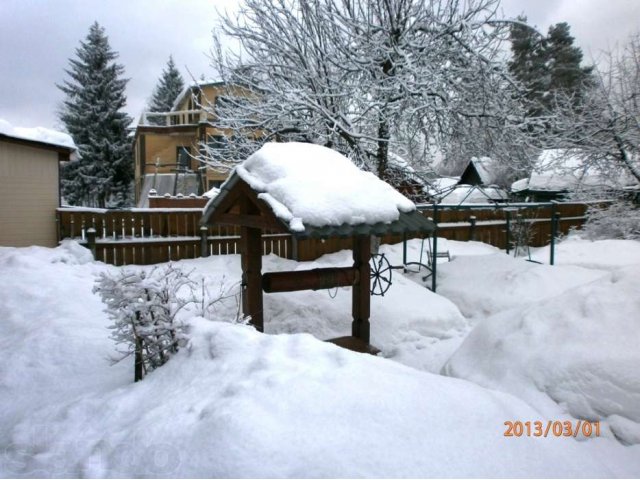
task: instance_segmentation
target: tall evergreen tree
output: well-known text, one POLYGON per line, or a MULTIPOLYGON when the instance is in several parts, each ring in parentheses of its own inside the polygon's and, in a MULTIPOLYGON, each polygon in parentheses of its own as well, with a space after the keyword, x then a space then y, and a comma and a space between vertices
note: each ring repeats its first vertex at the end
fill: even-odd
POLYGON ((78 147, 79 159, 64 168, 61 182, 64 197, 70 204, 101 207, 126 204, 129 200, 133 175, 133 164, 131 156, 131 143, 126 133, 132 119, 122 110, 126 103, 125 89, 128 79, 123 79, 124 67, 114 61, 119 55, 111 49, 104 29, 96 21, 90 28, 88 35, 76 50, 76 58, 69 59, 69 69, 65 70, 69 78, 57 86, 66 96, 59 116, 78 147))
POLYGON ((548 68, 546 63, 544 43, 545 39, 533 28, 526 24, 527 18, 523 16, 519 16, 511 28, 510 34, 512 57, 508 64, 511 74, 527 88, 526 97, 530 104, 529 115, 536 118, 542 114, 545 93, 548 89, 548 68))
POLYGON ((149 104, 149 111, 154 112, 165 112, 170 111, 175 100, 184 88, 184 81, 180 73, 177 69, 173 60, 172 56, 170 56, 165 69, 163 70, 162 75, 154 89, 152 97, 149 104))
POLYGON ((529 114, 534 117, 553 114, 557 96, 572 98, 574 105, 578 105, 584 96, 584 91, 592 84, 591 75, 593 67, 582 67, 583 54, 580 48, 574 45, 574 39, 571 35, 569 25, 565 22, 550 26, 547 36, 541 35, 533 28, 526 25, 526 17, 518 17, 518 22, 511 27, 511 44, 512 58, 509 64, 510 72, 527 88, 527 97, 530 102, 529 114))
POLYGON ((583 54, 580 48, 574 45, 574 39, 570 34, 570 29, 566 21, 550 26, 545 45, 545 55, 549 61, 549 89, 551 93, 561 92, 573 96, 576 104, 581 101, 585 88, 592 83, 591 78, 593 67, 582 67, 583 54))

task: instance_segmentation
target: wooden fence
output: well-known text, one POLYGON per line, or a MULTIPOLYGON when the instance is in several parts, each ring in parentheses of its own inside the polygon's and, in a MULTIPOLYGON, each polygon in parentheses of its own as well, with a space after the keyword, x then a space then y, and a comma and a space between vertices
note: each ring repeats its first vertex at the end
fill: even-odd
MULTIPOLYGON (((145 209, 113 210, 82 208, 59 208, 57 214, 59 239, 75 239, 85 243, 95 251, 96 260, 118 266, 132 264, 153 264, 212 255, 239 254, 240 227, 221 225, 209 227, 201 227, 199 223, 203 209, 145 209)), ((289 234, 266 233, 263 237, 263 255, 273 253, 285 258, 292 258, 292 241, 289 234)))
MULTIPOLYGON (((201 227, 199 223, 203 210, 194 208, 109 210, 84 208, 59 208, 58 213, 58 235, 60 240, 68 238, 85 242, 95 253, 96 259, 113 265, 152 264, 211 255, 240 254, 240 227, 218 225, 210 227, 201 227)), ((477 240, 505 249, 508 242, 507 224, 516 222, 519 216, 531 225, 531 246, 541 246, 549 243, 551 232, 551 217, 554 212, 559 213, 559 233, 565 234, 573 227, 580 227, 585 219, 587 204, 569 203, 551 204, 514 204, 508 207, 480 206, 439 206, 437 214, 438 236, 454 240, 477 240)), ((273 253, 281 257, 303 261, 313 260, 324 254, 351 248, 351 239, 330 238, 325 240, 311 239, 296 241, 287 234, 268 232, 263 235, 263 255, 273 253)), ((434 211, 432 206, 418 206, 424 216, 434 218, 434 211)), ((402 236, 385 236, 382 243, 396 243, 402 241, 402 236)))

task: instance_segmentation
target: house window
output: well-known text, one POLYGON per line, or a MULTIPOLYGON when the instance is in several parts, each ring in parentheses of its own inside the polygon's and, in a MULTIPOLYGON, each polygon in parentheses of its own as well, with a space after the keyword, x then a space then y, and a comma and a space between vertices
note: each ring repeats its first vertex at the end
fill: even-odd
POLYGON ((217 151, 224 150, 227 146, 228 140, 226 136, 220 135, 208 135, 207 140, 207 145, 211 150, 217 151))
POLYGON ((189 170, 191 163, 191 155, 189 147, 179 146, 181 147, 177 147, 177 159, 176 163, 179 170, 189 170))

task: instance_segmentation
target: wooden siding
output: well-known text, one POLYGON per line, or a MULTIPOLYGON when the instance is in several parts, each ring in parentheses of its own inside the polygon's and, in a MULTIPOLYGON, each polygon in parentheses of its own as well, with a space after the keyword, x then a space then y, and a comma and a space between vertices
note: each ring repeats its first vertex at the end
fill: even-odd
POLYGON ((54 151, 0 141, 0 246, 22 246, 37 245, 51 247, 57 245, 56 224, 56 209, 59 204, 59 193, 58 178, 59 172, 58 153, 54 151))
MULTIPOLYGON (((177 161, 177 151, 178 147, 185 147, 189 148, 192 155, 196 155, 198 150, 198 140, 195 134, 165 135, 151 134, 145 135, 145 174, 162 173, 171 173, 175 170, 177 161), (158 161, 160 166, 156 169, 155 162, 158 161)), ((197 169, 197 161, 191 159, 191 169, 197 169)))

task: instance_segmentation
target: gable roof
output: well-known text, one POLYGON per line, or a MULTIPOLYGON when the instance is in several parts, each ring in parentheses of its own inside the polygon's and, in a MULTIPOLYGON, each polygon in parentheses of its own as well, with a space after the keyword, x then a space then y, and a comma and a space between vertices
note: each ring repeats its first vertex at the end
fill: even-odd
POLYGON ((432 232, 433 224, 419 213, 412 202, 371 173, 360 170, 345 157, 335 151, 317 145, 293 143, 268 143, 235 169, 229 180, 222 185, 220 193, 206 205, 202 223, 228 222, 232 220, 227 214, 239 206, 239 198, 243 196, 250 201, 255 209, 261 212, 262 220, 254 219, 253 223, 264 223, 263 227, 290 233, 298 238, 364 235, 413 232, 432 232))
POLYGON ((493 161, 490 157, 472 157, 466 167, 461 176, 459 183, 461 184, 478 185, 478 184, 487 186, 495 183, 496 178, 495 165, 493 161))
POLYGON ((175 111, 178 107, 184 100, 188 96, 201 89, 208 86, 224 86, 227 84, 223 81, 217 80, 204 80, 193 82, 185 87, 175 100, 171 108, 171 111, 175 111))

